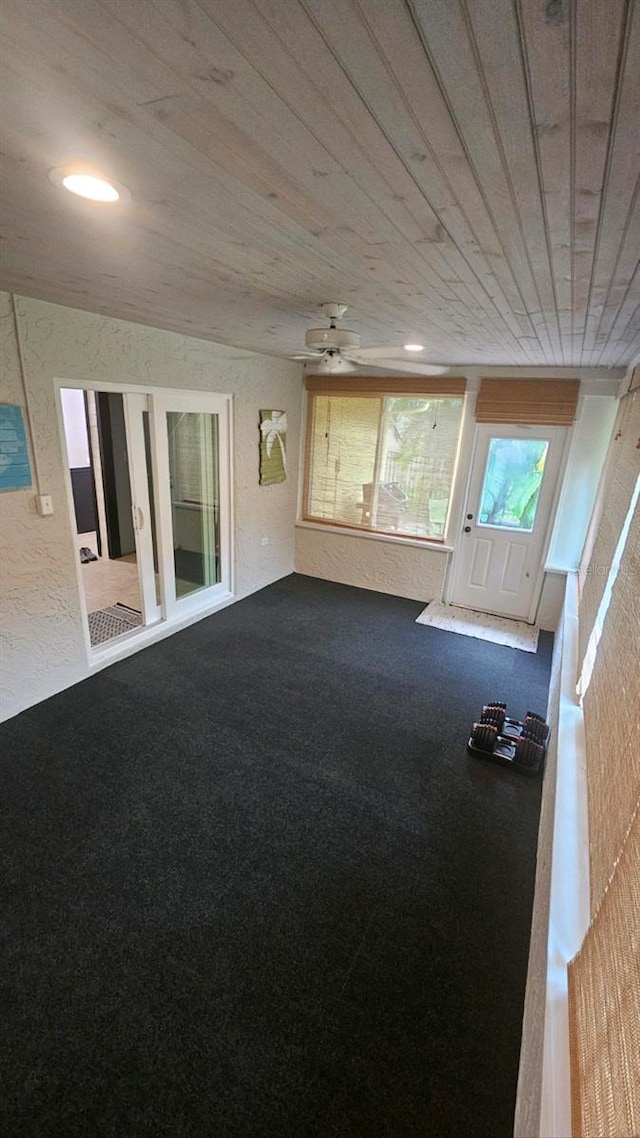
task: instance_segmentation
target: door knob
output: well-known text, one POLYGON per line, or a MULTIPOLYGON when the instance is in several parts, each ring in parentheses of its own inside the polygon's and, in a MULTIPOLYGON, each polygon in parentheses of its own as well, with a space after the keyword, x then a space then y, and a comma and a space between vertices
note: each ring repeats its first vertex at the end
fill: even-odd
POLYGON ((471 526, 468 526, 468 525, 464 527, 464 532, 467 533, 471 532, 471 526))

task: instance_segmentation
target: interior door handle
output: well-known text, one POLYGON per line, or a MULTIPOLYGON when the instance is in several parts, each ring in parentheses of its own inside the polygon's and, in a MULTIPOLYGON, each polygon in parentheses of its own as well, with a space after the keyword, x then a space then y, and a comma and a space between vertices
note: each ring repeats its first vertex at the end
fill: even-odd
POLYGON ((142 530, 144 527, 144 515, 142 510, 138 505, 135 508, 136 511, 137 525, 138 530, 142 530))

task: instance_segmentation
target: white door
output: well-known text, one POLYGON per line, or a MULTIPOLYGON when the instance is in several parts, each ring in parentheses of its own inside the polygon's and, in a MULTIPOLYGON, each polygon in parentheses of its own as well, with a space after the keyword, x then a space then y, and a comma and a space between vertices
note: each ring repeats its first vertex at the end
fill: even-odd
POLYGON ((542 582, 542 563, 559 474, 566 431, 562 428, 511 426, 484 424, 478 426, 462 534, 457 545, 450 600, 452 604, 503 616, 533 621, 542 582))

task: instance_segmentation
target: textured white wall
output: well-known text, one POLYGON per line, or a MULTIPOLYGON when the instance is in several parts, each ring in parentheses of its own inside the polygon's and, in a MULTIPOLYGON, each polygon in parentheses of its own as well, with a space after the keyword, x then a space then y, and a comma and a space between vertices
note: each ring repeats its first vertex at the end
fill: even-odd
POLYGON ((548 572, 544 575, 542 589, 536 617, 536 624, 544 630, 554 631, 559 628, 564 601, 566 582, 566 574, 548 572))
MULTIPOLYGON (((0 718, 6 718, 88 675, 80 615, 74 546, 65 494, 63 458, 54 393, 54 379, 129 384, 234 394, 234 462, 236 594, 240 598, 293 571, 293 562, 302 379, 299 365, 143 326, 24 298, 17 298, 17 310, 42 493, 53 495, 54 516, 42 519, 35 513, 35 489, 0 493, 0 718), (276 408, 288 411, 288 475, 286 483, 270 487, 258 486, 258 413, 261 408, 276 408)), ((0 293, 0 402, 24 404, 9 295, 0 293)))
POLYGON ((589 522, 593 510, 599 482, 611 436, 618 406, 616 398, 587 395, 582 399, 579 417, 575 424, 547 560, 547 565, 572 572, 578 568, 589 522))
POLYGON ((399 542, 344 534, 337 530, 330 532, 298 525, 296 529, 296 543, 295 566, 297 572, 346 584, 422 601, 441 600, 448 559, 448 553, 429 547, 420 547, 399 542))

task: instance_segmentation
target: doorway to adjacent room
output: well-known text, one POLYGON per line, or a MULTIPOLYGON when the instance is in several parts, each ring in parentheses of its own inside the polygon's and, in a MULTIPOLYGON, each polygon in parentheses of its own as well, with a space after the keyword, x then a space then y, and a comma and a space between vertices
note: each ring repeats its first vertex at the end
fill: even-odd
POLYGON ((93 653, 140 632, 144 628, 165 621, 170 623, 210 605, 219 597, 231 592, 229 439, 230 397, 169 391, 149 392, 114 387, 110 389, 60 386, 60 395, 77 557, 91 649, 93 653))

